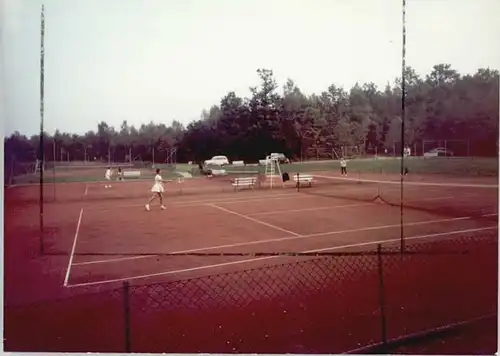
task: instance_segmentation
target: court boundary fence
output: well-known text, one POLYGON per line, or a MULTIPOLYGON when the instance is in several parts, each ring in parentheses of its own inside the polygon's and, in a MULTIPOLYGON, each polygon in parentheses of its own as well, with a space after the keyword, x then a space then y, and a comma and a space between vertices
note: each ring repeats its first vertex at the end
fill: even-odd
POLYGON ((496 230, 476 235, 408 245, 403 253, 394 245, 381 246, 360 253, 319 256, 304 256, 291 261, 284 257, 279 264, 227 273, 161 283, 133 285, 127 280, 118 288, 77 295, 58 300, 13 307, 5 306, 5 351, 90 352, 262 353, 385 353, 395 346, 434 337, 446 330, 497 316, 497 271, 498 237, 496 230))

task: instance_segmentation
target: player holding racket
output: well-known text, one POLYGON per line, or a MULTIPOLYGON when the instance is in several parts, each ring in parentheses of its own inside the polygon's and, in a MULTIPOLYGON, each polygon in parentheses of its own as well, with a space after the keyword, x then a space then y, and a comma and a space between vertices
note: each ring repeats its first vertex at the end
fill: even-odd
POLYGON ((341 171, 341 175, 343 176, 347 176, 347 162, 343 156, 340 161, 341 171))
POLYGON ((153 192, 153 195, 145 206, 146 210, 149 211, 150 209, 150 204, 157 198, 159 198, 160 203, 160 207, 163 211, 167 208, 163 205, 163 194, 165 190, 163 185, 164 181, 160 174, 160 169, 156 169, 156 174, 154 178, 154 183, 151 189, 151 192, 153 192))
POLYGON ((112 174, 111 167, 108 167, 105 174, 105 178, 108 183, 105 183, 105 188, 111 188, 111 184, 110 183, 112 174))

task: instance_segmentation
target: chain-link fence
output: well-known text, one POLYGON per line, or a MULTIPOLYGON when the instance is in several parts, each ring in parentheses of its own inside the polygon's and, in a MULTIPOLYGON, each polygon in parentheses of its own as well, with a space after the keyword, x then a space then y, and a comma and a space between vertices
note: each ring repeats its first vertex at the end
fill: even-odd
POLYGON ((404 254, 394 246, 378 246, 373 250, 300 257, 298 262, 289 263, 171 282, 142 285, 133 285, 126 282, 119 288, 26 306, 7 307, 5 311, 5 348, 9 351, 34 351, 214 353, 324 353, 365 352, 375 349, 382 352, 393 343, 473 319, 489 317, 497 314, 497 235, 496 231, 479 236, 457 239, 447 239, 430 243, 408 244, 404 254))

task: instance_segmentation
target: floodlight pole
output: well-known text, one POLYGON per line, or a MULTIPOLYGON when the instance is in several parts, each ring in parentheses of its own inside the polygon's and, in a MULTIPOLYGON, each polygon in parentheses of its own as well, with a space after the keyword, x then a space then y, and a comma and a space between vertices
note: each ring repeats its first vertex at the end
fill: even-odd
POLYGON ((39 149, 40 167, 40 175, 39 188, 40 200, 39 204, 40 208, 39 214, 40 232, 39 246, 40 250, 40 254, 44 254, 44 245, 43 241, 44 229, 44 192, 43 188, 44 176, 44 110, 44 39, 45 27, 44 6, 42 3, 41 10, 41 22, 40 33, 41 37, 40 48, 40 145, 39 149))
POLYGON ((402 93, 401 100, 401 117, 402 121, 401 126, 401 151, 400 194, 400 247, 401 253, 404 253, 405 246, 404 241, 404 207, 403 203, 404 195, 404 175, 405 171, 404 167, 405 145, 405 120, 406 112, 405 107, 406 85, 405 75, 406 69, 406 63, 405 59, 406 53, 406 25, 405 21, 406 17, 406 0, 402 0, 402 72, 401 89, 402 93))

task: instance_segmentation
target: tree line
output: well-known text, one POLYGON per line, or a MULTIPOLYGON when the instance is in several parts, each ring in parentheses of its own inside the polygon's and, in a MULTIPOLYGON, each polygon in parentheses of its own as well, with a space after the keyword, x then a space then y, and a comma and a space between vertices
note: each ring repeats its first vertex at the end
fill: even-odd
MULTIPOLYGON (((249 98, 238 97, 234 92, 227 93, 218 104, 202 111, 200 118, 185 127, 176 120, 170 125, 150 123, 136 127, 124 121, 119 129, 102 122, 98 124, 97 130, 80 135, 56 131, 54 135, 44 134, 44 153, 46 161, 61 160, 81 161, 92 160, 123 162, 133 159, 147 161, 164 162, 172 150, 176 149, 178 161, 200 161, 220 153, 234 160, 255 161, 272 152, 281 152, 293 159, 303 159, 323 153, 342 152, 347 147, 355 147, 359 153, 383 152, 396 146, 401 150, 401 127, 404 114, 405 122, 404 141, 410 148, 425 141, 465 141, 469 143, 468 154, 479 156, 496 156, 498 152, 499 88, 499 71, 487 68, 478 69, 476 73, 461 75, 448 64, 438 64, 423 78, 410 67, 405 67, 404 84, 401 77, 381 90, 373 83, 355 84, 349 91, 333 84, 319 94, 305 95, 292 79, 288 79, 280 91, 271 69, 257 69, 260 86, 250 88, 251 94, 249 98)), ((30 162, 39 157, 40 135, 27 137, 17 132, 5 139, 6 165, 13 156, 17 161, 30 162)), ((466 155, 457 148, 456 155, 466 155)))

